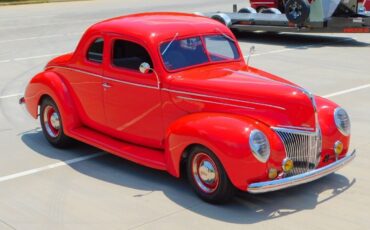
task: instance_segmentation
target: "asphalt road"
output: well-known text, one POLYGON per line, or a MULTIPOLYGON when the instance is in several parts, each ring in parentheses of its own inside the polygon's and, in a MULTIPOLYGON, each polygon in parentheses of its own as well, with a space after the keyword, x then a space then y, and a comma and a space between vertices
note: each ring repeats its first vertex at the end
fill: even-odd
MULTIPOLYGON (((102 152, 97 149, 81 144, 69 150, 58 150, 50 147, 43 137, 37 121, 33 120, 17 102, 30 78, 42 69, 50 58, 74 49, 81 35, 89 25, 99 20, 133 12, 152 11, 211 11, 232 9, 229 0, 195 0, 179 1, 159 0, 155 1, 110 0, 106 1, 89 1, 0 7, 0 229, 281 229, 362 229, 369 229, 370 223, 370 178, 367 174, 370 164, 369 150, 370 114, 369 102, 370 98, 370 35, 346 35, 242 34, 237 37, 246 55, 250 46, 256 45, 256 52, 250 61, 252 65, 284 77, 303 86, 317 94, 328 97, 347 109, 352 119, 352 148, 358 149, 358 156, 352 164, 338 172, 320 180, 301 186, 282 191, 259 195, 240 194, 229 204, 222 206, 214 206, 204 203, 195 196, 185 180, 177 180, 165 173, 146 168, 102 152)), ((233 2, 245 3, 241 0, 233 2)))

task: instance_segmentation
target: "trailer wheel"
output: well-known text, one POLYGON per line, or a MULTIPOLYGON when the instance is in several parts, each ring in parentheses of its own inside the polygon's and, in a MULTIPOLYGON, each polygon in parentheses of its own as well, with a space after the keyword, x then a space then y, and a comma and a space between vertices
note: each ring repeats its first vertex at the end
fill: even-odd
POLYGON ((282 14, 280 10, 276 8, 265 8, 261 10, 260 9, 260 13, 269 14, 282 14))
POLYGON ((250 7, 244 7, 246 8, 242 8, 237 12, 240 13, 257 13, 257 12, 254 8, 250 7))
POLYGON ((298 24, 303 24, 308 19, 310 12, 310 6, 307 0, 288 0, 285 5, 285 13, 288 20, 293 23, 298 24))
POLYGON ((223 13, 219 13, 217 14, 212 16, 211 18, 217 21, 218 21, 223 24, 227 26, 228 27, 230 27, 232 24, 231 20, 229 16, 223 13))

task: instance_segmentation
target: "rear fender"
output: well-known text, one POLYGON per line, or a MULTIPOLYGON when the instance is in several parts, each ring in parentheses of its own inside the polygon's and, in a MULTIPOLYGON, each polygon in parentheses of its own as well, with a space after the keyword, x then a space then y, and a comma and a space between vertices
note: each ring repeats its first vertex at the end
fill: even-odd
POLYGON ((56 73, 51 71, 47 71, 40 73, 33 77, 26 89, 25 94, 25 101, 26 107, 30 114, 37 120, 38 114, 38 108, 41 103, 41 99, 45 96, 49 96, 54 100, 57 105, 63 119, 64 132, 68 135, 70 130, 81 125, 80 120, 77 113, 72 95, 72 90, 66 83, 62 77, 56 73))
POLYGON ((284 148, 277 136, 269 127, 255 120, 242 116, 230 114, 214 113, 198 113, 185 116, 181 118, 172 124, 167 131, 166 140, 166 159, 169 173, 174 176, 180 177, 180 164, 188 146, 196 144, 202 145, 213 151, 221 162, 232 183, 239 189, 245 190, 249 182, 266 179, 267 173, 267 167, 271 166, 280 167, 282 161, 285 157, 284 148), (256 128, 264 132, 269 139, 271 146, 271 155, 270 160, 266 163, 262 163, 257 160, 251 152, 249 145, 249 136, 251 131, 256 128))

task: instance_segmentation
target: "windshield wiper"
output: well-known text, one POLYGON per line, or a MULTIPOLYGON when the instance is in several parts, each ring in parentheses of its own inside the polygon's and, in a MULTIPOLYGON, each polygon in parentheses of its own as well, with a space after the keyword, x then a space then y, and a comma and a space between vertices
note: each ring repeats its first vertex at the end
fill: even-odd
POLYGON ((163 52, 162 51, 162 56, 165 54, 169 47, 170 47, 177 37, 179 33, 177 32, 173 38, 165 48, 163 52))
POLYGON ((230 40, 235 43, 235 40, 223 32, 218 28, 215 29, 219 31, 218 32, 222 33, 220 34, 222 35, 229 40, 230 40))

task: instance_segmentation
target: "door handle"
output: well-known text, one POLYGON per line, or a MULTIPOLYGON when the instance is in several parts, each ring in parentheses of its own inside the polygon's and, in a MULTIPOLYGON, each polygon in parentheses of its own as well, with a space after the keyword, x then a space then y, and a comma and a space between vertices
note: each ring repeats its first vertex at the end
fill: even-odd
POLYGON ((104 82, 106 83, 102 83, 102 86, 106 89, 113 87, 108 83, 104 82))

